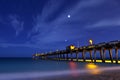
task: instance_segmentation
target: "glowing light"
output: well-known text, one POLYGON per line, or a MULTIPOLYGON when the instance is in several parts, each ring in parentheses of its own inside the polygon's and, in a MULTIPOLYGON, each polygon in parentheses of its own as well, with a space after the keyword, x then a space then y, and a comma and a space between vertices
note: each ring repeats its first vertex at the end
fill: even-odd
POLYGON ((71 70, 76 70, 77 69, 77 65, 73 62, 71 62, 69 63, 70 67, 71 70))
POLYGON ((93 40, 90 39, 89 42, 91 46, 93 44, 93 40))
POLYGON ((37 52, 35 55, 36 56, 38 56, 37 52))
POLYGON ((76 49, 75 48, 75 46, 71 45, 70 48, 72 50, 76 49))
POLYGON ((99 70, 98 66, 92 63, 88 64, 87 63, 86 68, 91 71, 88 72, 91 74, 100 74, 101 71, 99 70))
POLYGON ((96 69, 97 67, 95 64, 91 63, 89 64, 87 64, 86 67, 88 69, 96 69))
POLYGON ((77 71, 76 73, 77 68, 77 64, 76 66, 75 62, 71 62, 69 63, 70 69, 72 72, 72 74, 71 75, 75 77, 79 76, 78 75, 77 71))
POLYGON ((72 17, 70 16, 72 15, 68 15, 68 18, 72 17))

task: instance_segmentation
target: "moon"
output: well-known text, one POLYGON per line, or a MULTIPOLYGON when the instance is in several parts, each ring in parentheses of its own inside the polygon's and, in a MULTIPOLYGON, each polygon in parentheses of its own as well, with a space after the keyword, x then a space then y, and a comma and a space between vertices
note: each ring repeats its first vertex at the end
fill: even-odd
POLYGON ((71 16, 69 13, 67 17, 70 18, 71 16))

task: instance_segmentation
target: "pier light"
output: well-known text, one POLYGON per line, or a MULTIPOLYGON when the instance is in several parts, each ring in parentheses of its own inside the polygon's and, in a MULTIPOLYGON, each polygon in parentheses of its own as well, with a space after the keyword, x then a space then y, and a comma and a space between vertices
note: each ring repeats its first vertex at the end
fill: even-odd
POLYGON ((37 52, 35 55, 36 56, 38 56, 37 52))
POLYGON ((93 43, 93 40, 91 38, 89 41, 90 45, 94 44, 93 43))
POLYGON ((75 48, 74 44, 73 46, 72 44, 70 47, 71 50, 74 50, 75 48))

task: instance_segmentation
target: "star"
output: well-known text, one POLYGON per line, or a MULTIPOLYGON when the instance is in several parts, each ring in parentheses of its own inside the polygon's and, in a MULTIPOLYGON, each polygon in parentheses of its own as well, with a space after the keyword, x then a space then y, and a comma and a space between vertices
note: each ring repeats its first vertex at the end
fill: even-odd
POLYGON ((65 40, 66 43, 68 40, 65 40))

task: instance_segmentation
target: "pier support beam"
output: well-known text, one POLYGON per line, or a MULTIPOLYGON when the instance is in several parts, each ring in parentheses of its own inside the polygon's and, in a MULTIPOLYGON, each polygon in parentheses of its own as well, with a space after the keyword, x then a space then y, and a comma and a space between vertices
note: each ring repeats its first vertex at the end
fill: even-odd
POLYGON ((62 54, 60 52, 60 61, 62 58, 62 54))
POLYGON ((63 59, 65 59, 65 54, 63 54, 63 59))
POLYGON ((118 65, 118 48, 116 48, 115 51, 116 62, 118 65))
POLYGON ((94 50, 94 61, 96 64, 96 50, 94 50))
POLYGON ((89 51, 90 55, 91 62, 93 62, 92 54, 92 50, 89 51))
POLYGON ((78 61, 78 57, 79 53, 77 51, 76 53, 76 61, 78 61))
POLYGON ((60 60, 60 54, 58 54, 58 59, 56 60, 60 60))
POLYGON ((85 51, 83 50, 82 54, 82 58, 84 62, 86 61, 85 58, 85 51))
POLYGON ((103 51, 104 50, 100 49, 100 56, 103 63, 105 62, 103 58, 104 54, 103 56, 103 51))
POLYGON ((103 61, 105 64, 105 58, 106 56, 105 55, 106 49, 103 49, 103 61))
POLYGON ((58 55, 55 55, 55 60, 57 60, 58 55))
POLYGON ((70 55, 71 53, 71 58, 70 56, 72 62, 73 59, 72 54, 72 53, 71 51, 70 55))
POLYGON ((112 51, 112 49, 109 49, 109 54, 111 61, 112 64, 113 62, 112 51))
POLYGON ((68 61, 68 53, 66 53, 66 58, 68 61))

